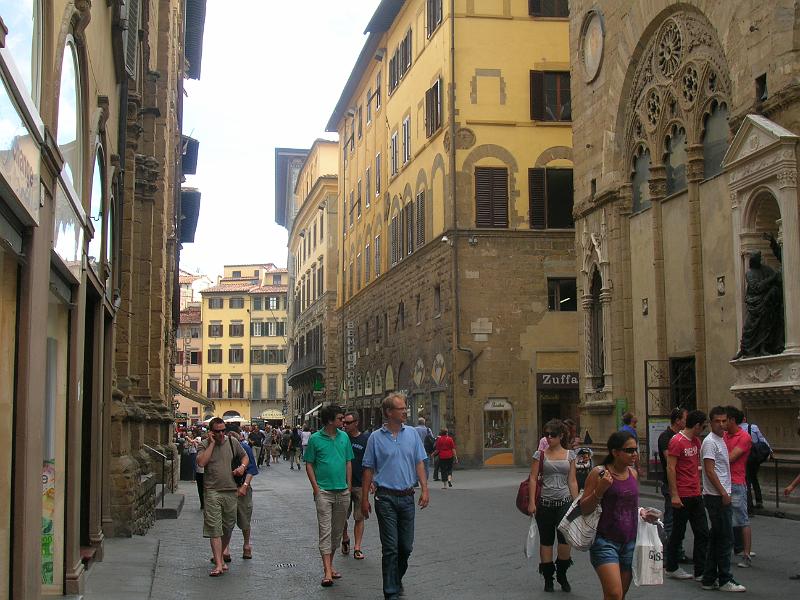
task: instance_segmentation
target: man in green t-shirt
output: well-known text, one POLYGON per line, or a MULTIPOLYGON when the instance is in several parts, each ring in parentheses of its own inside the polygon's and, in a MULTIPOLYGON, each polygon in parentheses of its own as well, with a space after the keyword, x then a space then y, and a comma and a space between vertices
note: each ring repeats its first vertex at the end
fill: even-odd
POLYGON ((324 587, 329 587, 342 575, 333 569, 333 557, 340 544, 346 520, 351 491, 351 461, 353 457, 352 447, 348 435, 340 430, 343 413, 342 407, 330 405, 321 409, 320 418, 323 424, 323 428, 311 436, 305 452, 306 471, 313 490, 318 520, 319 534, 319 548, 323 562, 324 576, 320 584, 324 587))

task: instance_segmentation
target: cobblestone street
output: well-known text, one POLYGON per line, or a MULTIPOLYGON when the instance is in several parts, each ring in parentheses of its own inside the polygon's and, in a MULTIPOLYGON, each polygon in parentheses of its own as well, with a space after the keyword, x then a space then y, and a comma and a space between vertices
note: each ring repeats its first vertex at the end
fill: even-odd
MULTIPOLYGON (((101 563, 90 574, 86 600, 173 600, 212 596, 243 597, 257 593, 263 597, 381 599, 380 549, 375 518, 367 521, 363 562, 337 554, 335 565, 344 575, 331 589, 320 588, 321 568, 317 551, 315 518, 309 485, 304 472, 290 471, 284 462, 265 468, 255 482, 254 559, 241 560, 241 534, 234 535, 230 574, 218 579, 208 578, 210 550, 207 541, 201 537, 201 517, 194 484, 183 481, 181 488, 187 500, 179 520, 160 520, 146 537, 114 541, 113 552, 125 554, 123 569, 137 561, 148 562, 150 548, 158 548, 150 596, 143 578, 101 563)), ((407 598, 435 595, 443 599, 496 598, 519 599, 544 596, 534 562, 526 560, 521 552, 528 522, 515 510, 513 502, 517 484, 524 476, 522 469, 457 471, 455 487, 444 491, 432 480, 430 507, 417 513, 415 546, 405 584, 407 598)), ((737 579, 748 587, 748 598, 775 598, 777 594, 800 595, 800 582, 788 581, 787 574, 800 570, 797 553, 800 521, 758 516, 753 520, 755 560, 752 570, 734 568, 737 579)), ((570 571, 574 598, 599 598, 601 589, 585 553, 575 552, 575 565, 570 571)), ((698 583, 667 581, 663 586, 644 589, 632 588, 629 598, 669 599, 678 594, 702 594, 698 583)))

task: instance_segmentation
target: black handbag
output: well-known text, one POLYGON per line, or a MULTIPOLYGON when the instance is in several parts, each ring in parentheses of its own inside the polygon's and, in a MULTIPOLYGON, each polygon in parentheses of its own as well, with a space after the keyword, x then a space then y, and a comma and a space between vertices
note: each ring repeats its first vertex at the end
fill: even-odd
MULTIPOLYGON (((771 453, 771 449, 767 443, 763 441, 753 442, 748 458, 748 462, 752 466, 756 466, 760 465, 768 459, 771 453)), ((752 426, 748 422, 748 434, 752 437, 752 426)))
MULTIPOLYGON (((234 471, 242 464, 235 454, 232 443, 232 439, 233 438, 229 437, 229 443, 232 454, 231 465, 231 470, 234 471)), ((244 475, 238 476, 234 474, 233 477, 236 484, 237 488, 242 486, 244 484, 246 476, 246 472, 244 475)))

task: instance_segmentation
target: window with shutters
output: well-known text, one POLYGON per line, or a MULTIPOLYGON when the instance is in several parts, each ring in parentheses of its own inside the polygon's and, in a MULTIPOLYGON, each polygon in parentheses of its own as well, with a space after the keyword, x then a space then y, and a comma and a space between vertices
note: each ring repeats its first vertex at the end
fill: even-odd
POLYGON ((426 14, 427 32, 427 37, 430 38, 442 21, 442 0, 427 0, 426 4, 427 6, 426 14))
POLYGON ((377 152, 375 159, 375 193, 376 197, 380 194, 381 190, 381 154, 377 152))
POLYGON ((375 270, 374 268, 376 278, 381 275, 381 238, 380 234, 375 236, 374 244, 374 248, 375 256, 374 262, 375 270))
POLYGON ((548 309, 551 311, 568 311, 572 312, 577 311, 577 291, 575 278, 548 278, 548 309))
POLYGON ((126 17, 127 27, 123 40, 125 59, 125 67, 126 71, 131 78, 136 79, 137 77, 139 36, 140 20, 140 0, 126 0, 126 17))
POLYGON ((234 364, 239 364, 244 362, 244 353, 243 348, 239 347, 235 348, 229 348, 228 362, 234 364))
POLYGON ((442 109, 440 89, 441 85, 441 78, 435 82, 433 86, 426 91, 425 102, 425 118, 426 136, 431 137, 435 132, 439 130, 442 124, 442 109))
POLYGON ((276 296, 270 296, 269 299, 269 310, 277 310, 278 308, 278 297, 276 296))
POLYGON ((399 165, 398 164, 398 135, 396 131, 391 134, 390 149, 391 173, 392 177, 397 174, 399 165))
POLYGON ((425 192, 422 191, 417 194, 415 207, 416 215, 416 234, 415 247, 419 248, 424 245, 425 241, 425 192))
POLYGON ((232 378, 228 380, 228 398, 239 399, 244 398, 244 385, 243 387, 244 380, 241 378, 232 378))
POLYGON ((251 351, 251 364, 260 365, 265 363, 265 353, 264 349, 260 348, 252 348, 251 351))
POLYGON ((218 364, 222 363, 222 348, 212 348, 208 350, 208 363, 213 364, 218 364))
POLYGON ((357 124, 357 132, 359 141, 363 136, 363 110, 362 106, 359 106, 356 112, 357 124))
POLYGON ((254 400, 262 400, 262 391, 261 387, 262 383, 262 375, 256 375, 251 377, 251 398, 254 400))
POLYGON ((398 216, 396 215, 392 217, 390 224, 390 260, 392 267, 400 260, 399 241, 400 234, 398 226, 398 216))
POLYGON ((267 377, 267 400, 273 400, 277 399, 277 376, 271 375, 267 377))
POLYGON ((376 75, 375 87, 375 91, 374 95, 375 99, 375 109, 376 113, 380 110, 381 106, 382 92, 382 76, 379 70, 376 75))
POLYGON ((569 18, 569 7, 568 0, 529 0, 529 15, 537 17, 544 17, 569 18))
POLYGON ((358 178, 357 187, 356 213, 358 219, 360 220, 362 213, 362 180, 358 178))
POLYGON ((234 297, 229 299, 229 309, 240 309, 244 308, 244 297, 234 297))
POLYGON ((208 327, 208 337, 223 337, 223 325, 220 323, 211 323, 208 327))
POLYGON ((364 257, 364 282, 365 284, 369 283, 370 279, 371 265, 371 248, 369 243, 365 244, 364 257))
POLYGON ((189 363, 191 365, 200 365, 201 363, 201 352, 199 351, 192 351, 190 352, 189 363))
POLYGON ((403 165, 410 161, 411 155, 411 140, 410 117, 408 116, 403 119, 402 125, 403 143, 403 165))
POLYGON ((229 326, 229 337, 244 337, 244 327, 243 323, 231 323, 229 326))
POLYGON ((556 168, 535 168, 529 170, 529 192, 530 196, 529 217, 529 222, 531 229, 544 229, 548 228, 563 229, 575 229, 572 214, 574 198, 572 169, 556 168))
POLYGON ((372 96, 373 98, 372 88, 369 88, 366 95, 366 100, 365 104, 366 108, 366 124, 367 126, 371 123, 372 119, 372 96))
POLYGON ((222 309, 224 306, 224 299, 217 297, 209 298, 208 305, 209 309, 222 309))
POLYGON ((365 171, 364 181, 365 185, 365 208, 369 208, 371 200, 371 170, 368 166, 365 171))
POLYGON ((260 296, 256 296, 252 298, 252 308, 254 311, 258 311, 262 310, 262 297, 260 296))
POLYGON ((260 321, 255 321, 251 323, 251 335, 254 337, 261 337, 266 335, 266 327, 264 322, 260 321))
POLYGON ((414 249, 414 236, 415 232, 413 214, 414 216, 414 208, 413 203, 410 203, 405 206, 403 211, 404 231, 404 236, 403 245, 405 250, 405 254, 408 255, 412 254, 414 249))
POLYGON ((475 172, 476 214, 476 226, 490 228, 508 228, 508 172, 506 168, 488 167, 476 167, 475 172))
POLYGON ((571 121, 571 105, 570 76, 569 72, 543 71, 530 71, 531 119, 539 121, 571 121))
POLYGON ((265 323, 266 327, 266 335, 269 336, 275 336, 276 334, 276 324, 274 321, 270 321, 265 323))
POLYGON ((211 399, 218 399, 222 398, 222 382, 221 378, 208 378, 207 381, 207 397, 211 399))

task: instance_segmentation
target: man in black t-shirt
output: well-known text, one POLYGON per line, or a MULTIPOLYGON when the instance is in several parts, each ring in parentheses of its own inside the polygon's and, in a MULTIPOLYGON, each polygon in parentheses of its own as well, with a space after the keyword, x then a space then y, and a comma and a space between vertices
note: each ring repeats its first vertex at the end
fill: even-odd
MULTIPOLYGON (((658 439, 658 454, 662 469, 662 493, 665 499, 664 522, 664 530, 668 539, 670 537, 673 521, 673 511, 669 484, 667 476, 667 463, 665 455, 671 438, 686 426, 687 410, 683 408, 676 408, 672 410, 670 417, 670 424, 661 434, 658 439)), ((682 547, 678 554, 680 563, 688 560, 682 547)))
MULTIPOLYGON (((370 433, 360 432, 359 423, 359 416, 357 412, 348 412, 343 419, 344 430, 349 435, 354 457, 351 462, 352 482, 351 502, 348 511, 348 520, 353 514, 354 522, 354 558, 359 560, 364 558, 361 546, 364 530, 364 517, 361 511, 362 485, 362 462, 370 433)), ((350 541, 347 532, 347 524, 342 539, 342 554, 348 554, 350 541)))

